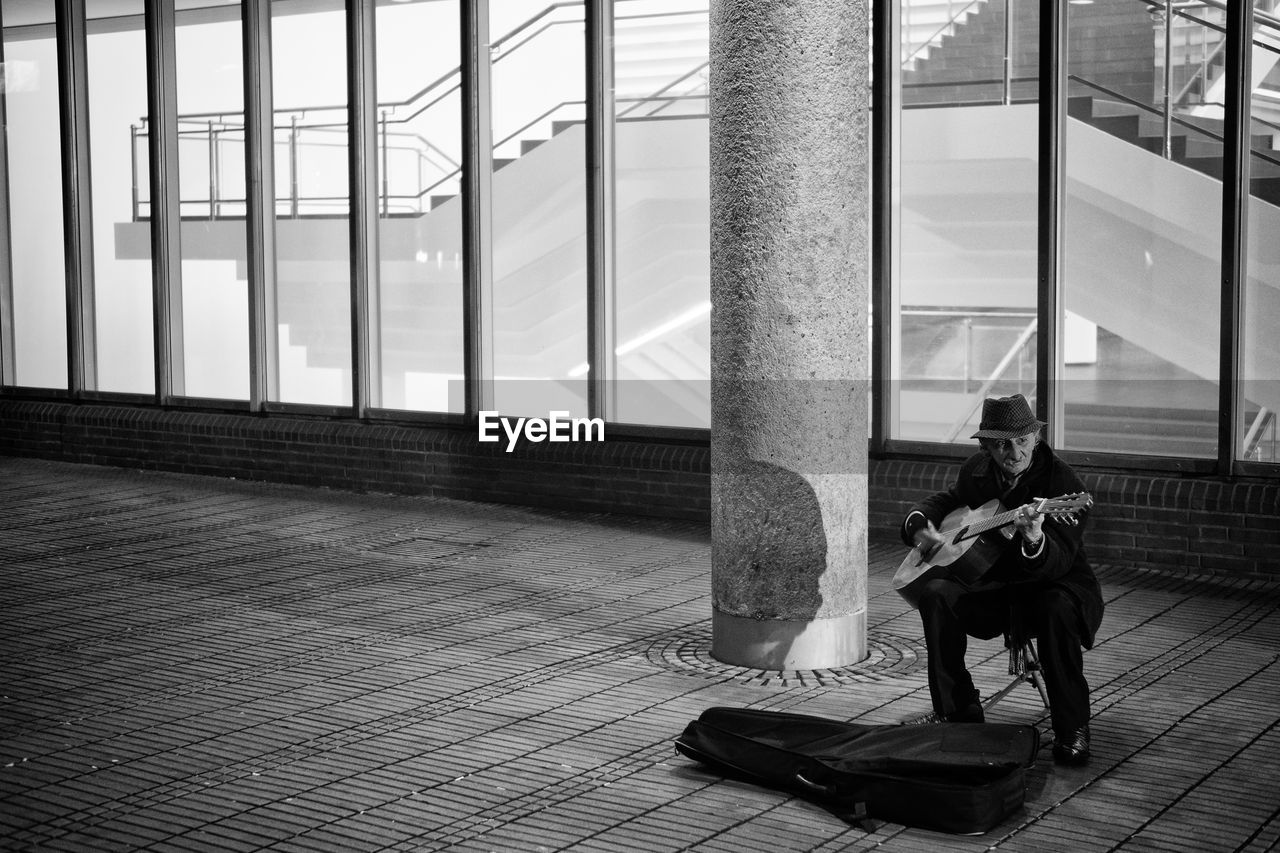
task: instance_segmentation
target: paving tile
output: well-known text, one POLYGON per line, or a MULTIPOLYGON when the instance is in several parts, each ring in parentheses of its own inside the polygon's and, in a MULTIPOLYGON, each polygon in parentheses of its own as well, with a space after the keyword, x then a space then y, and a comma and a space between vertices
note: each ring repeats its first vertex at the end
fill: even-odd
MULTIPOLYGON (((884 824, 867 834, 790 795, 719 777, 673 751, 671 741, 703 708, 722 703, 889 724, 929 708, 923 667, 877 673, 892 649, 874 644, 859 681, 802 673, 753 675, 713 664, 701 670, 668 649, 700 650, 687 637, 708 637, 710 548, 705 526, 326 491, 0 458, 0 519, 5 519, 7 599, 0 602, 0 683, 12 685, 0 707, 0 826, 12 842, 40 849, 351 850, 814 851, 1066 850, 1271 849, 1280 837, 1273 795, 1280 746, 1273 701, 1280 691, 1278 583, 1210 582, 1190 576, 1099 566, 1109 612, 1085 667, 1093 687, 1095 758, 1087 769, 1058 769, 1044 756, 1030 773, 1027 805, 986 837, 962 838, 884 824)), ((870 629, 921 651, 920 621, 887 586, 901 548, 873 540, 867 581, 870 629)), ((1003 649, 975 641, 968 658, 982 690, 1007 683, 1003 649)), ((1014 691, 992 718, 1048 724, 1035 691, 1014 691)))

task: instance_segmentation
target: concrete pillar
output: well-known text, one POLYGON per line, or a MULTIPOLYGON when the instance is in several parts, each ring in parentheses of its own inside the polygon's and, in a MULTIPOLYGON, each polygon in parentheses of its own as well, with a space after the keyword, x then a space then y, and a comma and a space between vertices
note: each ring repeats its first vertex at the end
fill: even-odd
POLYGON ((868 7, 849 0, 712 0, 710 59, 711 172, 713 657, 730 664, 771 670, 823 668, 851 664, 866 657, 866 526, 869 348, 868 7))

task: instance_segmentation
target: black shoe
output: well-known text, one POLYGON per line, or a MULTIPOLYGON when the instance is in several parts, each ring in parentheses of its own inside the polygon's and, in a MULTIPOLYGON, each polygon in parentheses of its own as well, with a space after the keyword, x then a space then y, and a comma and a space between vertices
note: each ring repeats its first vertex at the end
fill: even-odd
POLYGON ((974 702, 964 706, 958 710, 944 716, 945 722, 958 723, 981 723, 985 722, 984 710, 980 704, 974 702))
POLYGON ((1056 763, 1071 766, 1081 766, 1087 763, 1090 757, 1090 732, 1087 724, 1065 736, 1055 736, 1055 742, 1053 748, 1053 756, 1056 763))

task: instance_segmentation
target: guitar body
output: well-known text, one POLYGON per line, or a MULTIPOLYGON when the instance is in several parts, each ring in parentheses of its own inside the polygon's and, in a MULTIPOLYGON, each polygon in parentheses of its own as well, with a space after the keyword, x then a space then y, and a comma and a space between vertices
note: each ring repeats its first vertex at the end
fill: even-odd
POLYGON ((996 498, 977 508, 960 507, 946 516, 940 528, 944 541, 935 552, 924 556, 919 549, 912 549, 897 570, 892 580, 892 586, 914 608, 918 608, 919 598, 925 584, 935 578, 952 578, 968 584, 977 582, 1006 549, 1012 535, 1005 526, 970 537, 967 533, 971 527, 987 521, 1006 510, 996 498))

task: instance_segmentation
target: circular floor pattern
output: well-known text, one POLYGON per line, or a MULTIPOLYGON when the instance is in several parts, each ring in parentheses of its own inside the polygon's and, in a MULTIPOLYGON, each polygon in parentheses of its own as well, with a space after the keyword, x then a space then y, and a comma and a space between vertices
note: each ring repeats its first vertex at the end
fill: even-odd
POLYGON ((720 681, 730 681, 746 685, 764 687, 803 687, 808 688, 862 683, 901 677, 921 669, 925 663, 924 647, 916 642, 896 635, 872 632, 867 636, 869 656, 858 664, 830 669, 780 671, 755 669, 725 664, 711 657, 711 626, 709 621, 676 630, 654 641, 645 652, 648 660, 663 669, 720 681))

